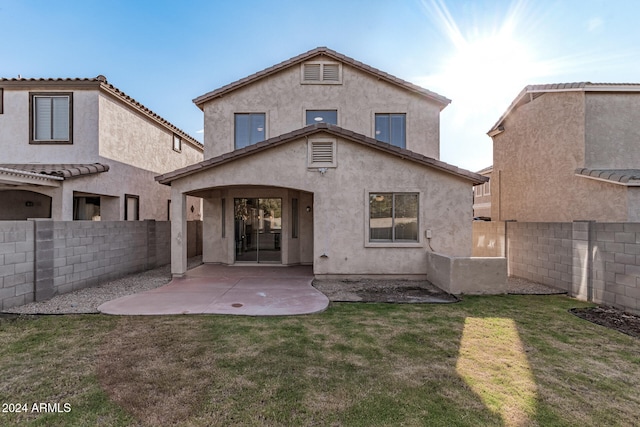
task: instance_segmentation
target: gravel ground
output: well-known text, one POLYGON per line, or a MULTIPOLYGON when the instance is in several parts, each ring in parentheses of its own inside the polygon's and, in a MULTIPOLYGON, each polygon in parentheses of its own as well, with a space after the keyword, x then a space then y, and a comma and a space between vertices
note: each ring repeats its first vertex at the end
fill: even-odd
MULTIPOLYGON (((146 272, 131 275, 96 286, 56 296, 46 301, 31 303, 5 310, 4 313, 19 314, 75 314, 98 313, 97 307, 106 302, 124 296, 151 290, 169 283, 171 279, 170 266, 166 265, 146 272)), ((374 301, 397 302, 449 302, 457 300, 427 282, 365 280, 344 282, 336 281, 315 281, 314 285, 333 301, 374 301), (418 292, 418 288, 422 288, 425 292, 418 292)), ((511 277, 508 280, 510 294, 555 294, 564 292, 544 285, 519 278, 511 277)), ((188 268, 194 268, 201 263, 201 257, 189 258, 188 268)))
MULTIPOLYGON (((75 314, 98 313, 97 307, 106 302, 120 297, 150 290, 167 284, 171 281, 170 264, 148 271, 131 275, 93 287, 86 288, 65 294, 57 295, 47 301, 35 302, 5 310, 4 313, 19 314, 75 314)), ((188 259, 188 268, 193 268, 202 263, 200 256, 188 259)))

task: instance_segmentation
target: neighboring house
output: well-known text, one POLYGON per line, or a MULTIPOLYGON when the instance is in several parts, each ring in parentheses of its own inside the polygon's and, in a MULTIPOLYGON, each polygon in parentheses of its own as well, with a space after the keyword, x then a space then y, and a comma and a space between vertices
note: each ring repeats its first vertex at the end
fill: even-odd
POLYGON ((473 208, 474 214, 474 219, 485 220, 491 220, 491 174, 494 166, 490 166, 477 172, 478 174, 489 178, 489 180, 483 184, 474 185, 473 208))
MULTIPOLYGON (((48 79, 0 78, 0 220, 24 220, 28 218, 51 218, 55 220, 141 220, 146 219, 169 220, 170 190, 154 181, 155 175, 201 161, 204 157, 202 144, 108 83, 104 76, 85 79, 48 79)), ((189 198, 188 220, 201 217, 201 200, 189 198)))
POLYGON ((158 177, 157 181, 172 186, 172 273, 178 276, 186 271, 185 223, 186 195, 192 195, 204 198, 203 262, 230 264, 245 262, 313 265, 315 275, 426 275, 426 250, 465 256, 471 255, 472 185, 484 182, 486 178, 439 161, 439 113, 450 103, 448 99, 324 47, 317 48, 196 98, 194 102, 205 114, 205 161, 158 177))
POLYGON ((604 222, 635 222, 640 220, 640 84, 610 84, 570 83, 526 86, 488 133, 493 138, 493 171, 491 181, 491 216, 493 220, 515 220, 525 222, 567 222, 579 220, 592 220, 604 222))

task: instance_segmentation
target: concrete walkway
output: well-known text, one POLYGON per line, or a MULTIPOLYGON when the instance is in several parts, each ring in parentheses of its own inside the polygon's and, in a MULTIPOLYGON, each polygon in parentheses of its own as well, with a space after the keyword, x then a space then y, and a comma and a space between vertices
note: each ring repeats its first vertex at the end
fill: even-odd
POLYGON ((191 270, 182 278, 175 278, 168 284, 159 288, 144 292, 119 298, 100 305, 97 309, 104 314, 125 315, 207 314, 226 314, 256 316, 292 315, 309 314, 323 311, 328 307, 329 299, 312 286, 313 274, 311 266, 228 266, 203 264, 191 270))

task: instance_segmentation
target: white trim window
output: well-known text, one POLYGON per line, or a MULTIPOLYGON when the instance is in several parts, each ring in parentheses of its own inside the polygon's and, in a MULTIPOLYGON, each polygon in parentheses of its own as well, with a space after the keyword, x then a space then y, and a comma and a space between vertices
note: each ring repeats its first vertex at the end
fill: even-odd
POLYGON ((405 193, 377 192, 375 193, 369 193, 369 242, 403 242, 414 243, 418 242, 419 234, 419 193, 405 193))
POLYGON ((342 64, 337 62, 312 61, 310 62, 303 63, 301 69, 301 82, 304 84, 342 84, 342 64))
POLYGON ((72 127, 72 93, 57 93, 55 94, 31 94, 31 104, 32 106, 30 118, 31 122, 31 143, 72 143, 71 131, 72 127))

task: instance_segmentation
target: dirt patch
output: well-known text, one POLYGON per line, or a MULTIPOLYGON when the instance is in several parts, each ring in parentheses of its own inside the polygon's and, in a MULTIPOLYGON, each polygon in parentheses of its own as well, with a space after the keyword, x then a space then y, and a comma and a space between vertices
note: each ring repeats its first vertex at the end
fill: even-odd
POLYGON ((316 279, 313 283, 314 287, 326 295, 333 302, 374 302, 397 303, 449 303, 459 301, 456 297, 447 293, 425 280, 397 280, 391 279, 387 280, 373 279, 349 280, 323 280, 316 279))
POLYGON ((640 316, 632 315, 611 307, 603 306, 599 307, 585 308, 576 308, 570 310, 573 314, 583 319, 590 321, 599 325, 607 327, 640 339, 640 316))
POLYGON ((171 317, 146 318, 141 316, 136 318, 122 317, 117 327, 107 335, 101 348, 97 372, 100 383, 111 399, 136 418, 144 425, 168 425, 179 424, 197 412, 207 397, 205 393, 210 383, 209 369, 216 364, 210 353, 202 354, 202 342, 207 340, 200 330, 191 327, 190 319, 171 317))

